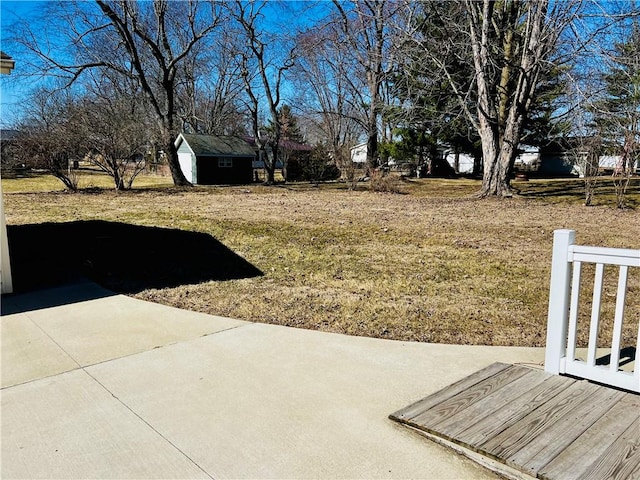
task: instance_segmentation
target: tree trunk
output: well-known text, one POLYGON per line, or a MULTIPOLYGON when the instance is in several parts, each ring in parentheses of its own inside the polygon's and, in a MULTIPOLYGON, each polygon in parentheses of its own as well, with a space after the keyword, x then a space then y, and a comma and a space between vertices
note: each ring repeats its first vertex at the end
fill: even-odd
POLYGON ((483 184, 479 197, 497 196, 502 197, 512 197, 510 182, 517 153, 517 149, 521 136, 521 132, 524 120, 524 115, 518 105, 514 105, 510 110, 504 129, 499 127, 492 131, 492 135, 482 132, 486 136, 482 137, 484 164, 483 184), (498 135, 502 131, 502 138, 498 135))
POLYGON ((174 184, 176 186, 191 186, 192 184, 187 179, 181 169, 179 163, 177 149, 172 139, 165 142, 165 151, 167 156, 167 160, 174 184))
POLYGON ((467 0, 466 4, 469 14, 469 29, 473 53, 478 97, 477 114, 477 128, 482 143, 484 174, 480 197, 496 196, 505 197, 511 196, 510 179, 525 119, 531 105, 542 66, 552 52, 559 32, 545 29, 548 0, 526 3, 526 20, 520 20, 523 13, 518 10, 519 3, 514 0, 506 5, 507 11, 506 21, 500 26, 505 30, 503 40, 502 68, 496 84, 492 68, 496 62, 492 55, 492 48, 494 23, 500 19, 494 16, 496 3, 490 0, 477 1, 467 0), (512 65, 517 57, 518 63, 512 65))
POLYGON ((124 184, 122 176, 118 168, 117 162, 108 160, 105 162, 110 165, 113 173, 113 178, 116 191, 124 190, 124 184))
POLYGON ((485 162, 482 187, 479 196, 483 198, 491 196, 506 197, 511 197, 512 195, 510 184, 510 180, 511 160, 506 152, 502 150, 497 152, 497 156, 489 165, 485 162))
POLYGON ((280 141, 282 134, 281 120, 278 114, 276 101, 274 100, 270 90, 267 89, 268 94, 267 96, 269 101, 271 117, 273 126, 273 136, 271 142, 270 140, 272 154, 272 158, 269 171, 267 172, 268 176, 267 180, 269 185, 275 184, 275 171, 277 167, 280 141))
POLYGON ((500 159, 499 141, 498 136, 497 129, 491 128, 487 121, 481 117, 479 122, 487 124, 478 130, 481 137, 483 162, 483 178, 481 190, 478 196, 482 198, 494 195, 498 195, 504 188, 499 159, 500 159))
POLYGON ((275 183, 275 166, 272 167, 264 169, 266 170, 267 177, 265 181, 266 185, 274 185, 275 183))
POLYGON ((282 155, 282 174, 284 181, 284 183, 287 183, 288 179, 288 175, 289 159, 290 155, 288 151, 284 148, 282 155))
POLYGON ((482 162, 482 157, 476 153, 474 156, 474 162, 473 166, 472 175, 475 178, 479 177, 483 171, 482 162))
POLYGON ((373 170, 378 167, 378 147, 377 128, 372 131, 370 129, 367 141, 367 154, 366 158, 367 174, 370 175, 373 170))
POLYGON ((277 162, 277 147, 272 149, 272 157, 270 160, 266 149, 264 152, 264 163, 266 175, 265 183, 268 185, 275 185, 275 173, 277 162))

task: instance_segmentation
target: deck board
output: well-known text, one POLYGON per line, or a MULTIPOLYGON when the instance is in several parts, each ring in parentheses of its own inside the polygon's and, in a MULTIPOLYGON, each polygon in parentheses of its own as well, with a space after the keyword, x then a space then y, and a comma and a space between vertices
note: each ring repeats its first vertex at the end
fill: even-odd
POLYGON ((462 392, 476 384, 510 367, 510 365, 502 363, 495 363, 453 384, 448 387, 420 400, 396 413, 397 417, 403 420, 408 420, 449 398, 450 398, 462 392))
POLYGON ((624 394, 618 391, 602 387, 597 393, 584 399, 575 409, 553 424, 542 430, 540 435, 509 458, 507 462, 512 465, 522 465, 527 472, 538 472, 555 458, 598 420, 601 416, 621 399, 624 394))
POLYGON ((484 456, 528 475, 549 480, 579 478, 599 478, 640 479, 640 395, 625 392, 521 366, 497 363, 391 415, 391 419, 410 426, 484 456))
POLYGON ((508 405, 498 410, 491 409, 486 412, 485 417, 465 431, 460 432, 456 437, 462 442, 471 445, 478 445, 483 443, 488 439, 496 435, 506 428, 514 424, 529 412, 534 410, 547 401, 560 393, 563 389, 567 388, 568 384, 563 377, 555 376, 550 376, 549 378, 545 378, 543 382, 523 394, 508 405))
MULTIPOLYGON (((509 388, 500 389, 486 396, 467 408, 463 411, 444 419, 437 424, 436 428, 450 437, 462 436, 467 434, 485 423, 490 423, 495 429, 495 424, 490 416, 490 412, 497 411, 506 411, 510 404, 517 401, 538 385, 543 383, 545 379, 532 370, 524 369, 528 371, 522 376, 509 384, 509 388)), ((499 428, 505 427, 505 423, 502 423, 499 428)))
POLYGON ((584 480, 597 480, 605 478, 617 479, 640 478, 640 442, 639 438, 640 430, 640 419, 637 419, 622 435, 618 437, 583 476, 584 480))
MULTIPOLYGON (((560 475, 567 480, 576 480, 583 477, 590 466, 584 462, 583 458, 600 458, 605 452, 619 437, 621 431, 625 431, 635 421, 640 417, 640 396, 629 395, 620 400, 577 439, 545 467, 541 469, 539 477, 543 479, 560 478, 560 475)), ((640 439, 640 431, 636 437, 640 439)))
POLYGON ((437 429, 439 424, 454 415, 463 411, 480 400, 500 390, 506 385, 528 373, 527 368, 522 367, 518 368, 511 368, 501 371, 501 375, 495 375, 491 377, 440 403, 422 413, 415 416, 412 420, 419 424, 427 424, 432 425, 437 429))

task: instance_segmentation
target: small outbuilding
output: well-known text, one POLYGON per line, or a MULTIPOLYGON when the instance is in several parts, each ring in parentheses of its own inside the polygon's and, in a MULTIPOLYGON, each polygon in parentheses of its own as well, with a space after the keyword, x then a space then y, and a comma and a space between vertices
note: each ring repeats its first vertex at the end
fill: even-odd
POLYGON ((175 141, 180 166, 184 175, 191 183, 201 185, 228 184, 240 184, 251 183, 253 179, 253 164, 256 154, 252 146, 246 141, 240 137, 191 134, 181 133, 175 141))

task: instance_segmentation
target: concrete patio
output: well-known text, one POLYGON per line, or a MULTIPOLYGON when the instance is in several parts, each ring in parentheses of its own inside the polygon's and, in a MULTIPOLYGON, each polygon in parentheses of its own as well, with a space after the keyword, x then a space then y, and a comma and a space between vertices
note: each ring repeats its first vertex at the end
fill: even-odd
POLYGON ((175 309, 113 294, 89 282, 25 294, 2 297, 1 478, 484 478, 496 477, 471 461, 387 419, 389 414, 494 362, 540 364, 544 357, 544 349, 424 344, 355 337, 246 322, 175 309))

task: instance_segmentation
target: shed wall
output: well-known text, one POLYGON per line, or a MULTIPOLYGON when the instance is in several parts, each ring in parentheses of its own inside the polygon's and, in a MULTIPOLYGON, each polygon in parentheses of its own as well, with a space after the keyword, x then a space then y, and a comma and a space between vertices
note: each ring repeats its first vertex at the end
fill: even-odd
POLYGON ((232 159, 232 167, 219 167, 219 159, 223 157, 207 156, 198 156, 196 163, 197 179, 195 183, 202 185, 229 184, 247 184, 253 182, 253 167, 252 165, 253 157, 224 157, 232 159))
POLYGON ((186 142, 182 142, 180 146, 177 151, 178 155, 178 159, 180 167, 183 173, 189 182, 193 183, 197 183, 195 178, 197 173, 194 172, 195 160, 195 156, 188 146, 187 146, 186 142))

